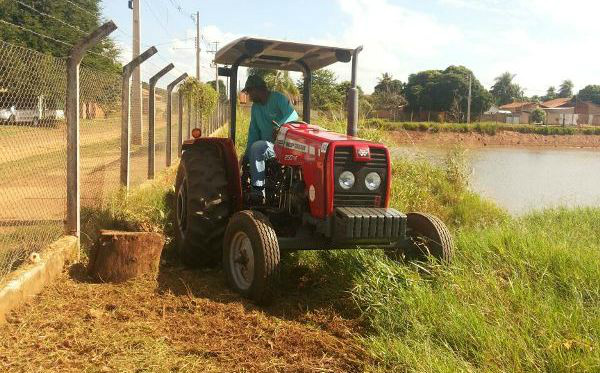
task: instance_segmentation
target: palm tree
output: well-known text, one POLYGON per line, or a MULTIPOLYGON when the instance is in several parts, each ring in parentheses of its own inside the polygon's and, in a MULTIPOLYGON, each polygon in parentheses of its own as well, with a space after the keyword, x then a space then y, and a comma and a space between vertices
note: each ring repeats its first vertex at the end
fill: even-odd
POLYGON ((563 98, 569 98, 573 96, 573 91, 574 85, 572 81, 570 80, 564 80, 562 84, 561 84, 559 88, 558 97, 563 98))
POLYGON ((498 105, 502 105, 513 102, 518 99, 523 99, 524 93, 521 87, 517 84, 512 82, 516 75, 506 72, 495 78, 495 83, 491 88, 490 92, 494 97, 498 105))

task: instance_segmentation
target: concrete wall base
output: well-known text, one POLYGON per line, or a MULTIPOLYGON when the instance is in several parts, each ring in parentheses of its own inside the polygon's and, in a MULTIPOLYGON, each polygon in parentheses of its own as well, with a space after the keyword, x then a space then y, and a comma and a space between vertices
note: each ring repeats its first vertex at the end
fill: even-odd
POLYGON ((5 322, 7 314, 12 310, 29 301, 43 289, 45 285, 54 280, 62 271, 66 263, 78 261, 80 251, 78 238, 73 236, 65 236, 52 244, 42 252, 41 259, 36 263, 31 264, 14 272, 9 278, 0 285, 0 323, 5 322))

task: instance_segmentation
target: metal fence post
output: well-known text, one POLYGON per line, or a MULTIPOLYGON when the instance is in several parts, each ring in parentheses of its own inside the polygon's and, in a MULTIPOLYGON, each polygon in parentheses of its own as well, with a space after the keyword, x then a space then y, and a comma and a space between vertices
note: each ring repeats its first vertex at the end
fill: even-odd
POLYGON ((122 105, 121 110, 121 148, 120 171, 120 180, 121 186, 128 190, 130 179, 129 175, 130 155, 130 109, 130 79, 134 69, 157 52, 156 48, 153 46, 132 60, 123 67, 122 78, 122 84, 121 101, 122 105))
POLYGON ((95 45, 117 28, 117 27, 112 21, 108 21, 97 29, 85 37, 76 44, 70 52, 67 63, 67 89, 66 96, 67 142, 67 205, 66 232, 67 234, 79 237, 80 233, 80 149, 79 144, 80 140, 79 133, 79 67, 86 51, 95 45))
POLYGON ((183 102, 183 96, 182 96, 180 91, 178 91, 178 104, 179 108, 178 115, 178 157, 181 157, 182 152, 183 134, 183 109, 184 111, 183 102))
MULTIPOLYGON (((167 85, 167 109, 166 149, 166 165, 168 168, 171 164, 171 151, 172 123, 171 119, 172 109, 172 91, 176 85, 188 76, 188 73, 184 73, 167 85)), ((181 98, 179 101, 179 119, 180 117, 179 126, 179 137, 181 137, 181 98)), ((181 140, 178 145, 178 149, 182 148, 181 147, 181 140)))
POLYGON ((191 97, 188 97, 187 104, 188 102, 188 109, 187 133, 186 140, 190 138, 191 136, 191 118, 192 106, 192 102, 191 97))
MULTIPOLYGON (((174 68, 173 63, 170 63, 149 79, 149 110, 148 139, 148 170, 147 179, 154 179, 155 173, 155 86, 158 80, 172 69, 174 68)), ((171 132, 170 131, 167 126, 167 132, 171 132)))

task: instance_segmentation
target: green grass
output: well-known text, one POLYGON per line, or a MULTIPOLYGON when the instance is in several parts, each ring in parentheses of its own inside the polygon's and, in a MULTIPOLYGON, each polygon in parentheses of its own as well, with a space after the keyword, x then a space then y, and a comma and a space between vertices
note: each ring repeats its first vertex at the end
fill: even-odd
MULTIPOLYGON (((425 161, 396 160, 393 171, 392 206, 404 211, 424 211, 434 213, 447 222, 455 236, 457 252, 455 261, 448 268, 432 264, 425 273, 418 265, 392 263, 381 252, 355 251, 300 253, 299 263, 310 267, 315 277, 325 277, 324 286, 350 293, 365 322, 368 332, 363 338, 365 346, 378 362, 372 370, 406 372, 599 372, 600 365, 600 208, 560 209, 536 212, 521 218, 512 218, 500 208, 469 190, 464 158, 458 148, 449 152, 445 164, 436 167, 425 161)), ((385 139, 385 132, 373 136, 385 139)))
MULTIPOLYGON (((512 218, 502 209, 469 190, 464 158, 459 148, 449 152, 445 163, 435 166, 425 161, 399 160, 394 163, 391 205, 403 211, 424 211, 436 214, 448 223, 455 237, 457 250, 454 262, 450 266, 403 264, 390 261, 379 251, 302 252, 291 256, 289 265, 301 266, 307 270, 303 276, 314 280, 311 290, 315 295, 326 292, 335 305, 335 298, 350 297, 365 327, 361 340, 376 362, 370 370, 383 372, 599 372, 600 365, 600 208, 559 209, 536 212, 520 218, 512 218)), ((169 199, 172 192, 172 174, 160 179, 156 184, 138 189, 126 199, 118 195, 105 216, 113 227, 131 227, 169 231, 169 199)), ((361 136, 389 141, 382 128, 368 128, 361 131, 361 136)), ((238 150, 243 149, 248 120, 238 122, 238 150)), ((318 125, 338 130, 346 126, 341 122, 325 122, 318 125)), ((90 226, 84 224, 84 231, 91 232, 90 226)))
POLYGON ((82 246, 86 252, 97 239, 99 229, 111 229, 131 231, 148 231, 164 233, 167 239, 167 246, 170 246, 173 234, 171 216, 174 193, 174 183, 176 171, 175 166, 158 173, 155 180, 147 182, 138 187, 132 188, 128 194, 121 191, 116 191, 111 195, 105 207, 82 207, 81 227, 82 233, 82 246))

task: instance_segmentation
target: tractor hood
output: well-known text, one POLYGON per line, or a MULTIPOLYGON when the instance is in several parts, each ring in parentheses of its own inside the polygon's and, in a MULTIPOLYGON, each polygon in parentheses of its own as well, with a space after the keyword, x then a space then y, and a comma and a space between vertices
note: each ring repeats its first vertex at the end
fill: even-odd
MULTIPOLYGON (((302 122, 285 123, 280 129, 275 140, 275 156, 278 162, 285 166, 300 166, 308 190, 309 204, 312 215, 321 218, 332 214, 334 206, 334 180, 339 165, 343 164, 357 171, 357 177, 365 173, 359 170, 379 170, 384 181, 378 202, 371 207, 387 207, 390 175, 390 158, 388 149, 385 145, 334 132, 302 122)), ((368 194, 365 198, 371 198, 368 194)))
POLYGON ((317 141, 321 143, 328 143, 341 141, 366 142, 368 141, 356 137, 338 133, 327 130, 315 125, 309 124, 302 122, 291 122, 293 123, 288 123, 282 126, 280 132, 288 133, 295 136, 301 136, 308 140, 317 141))

